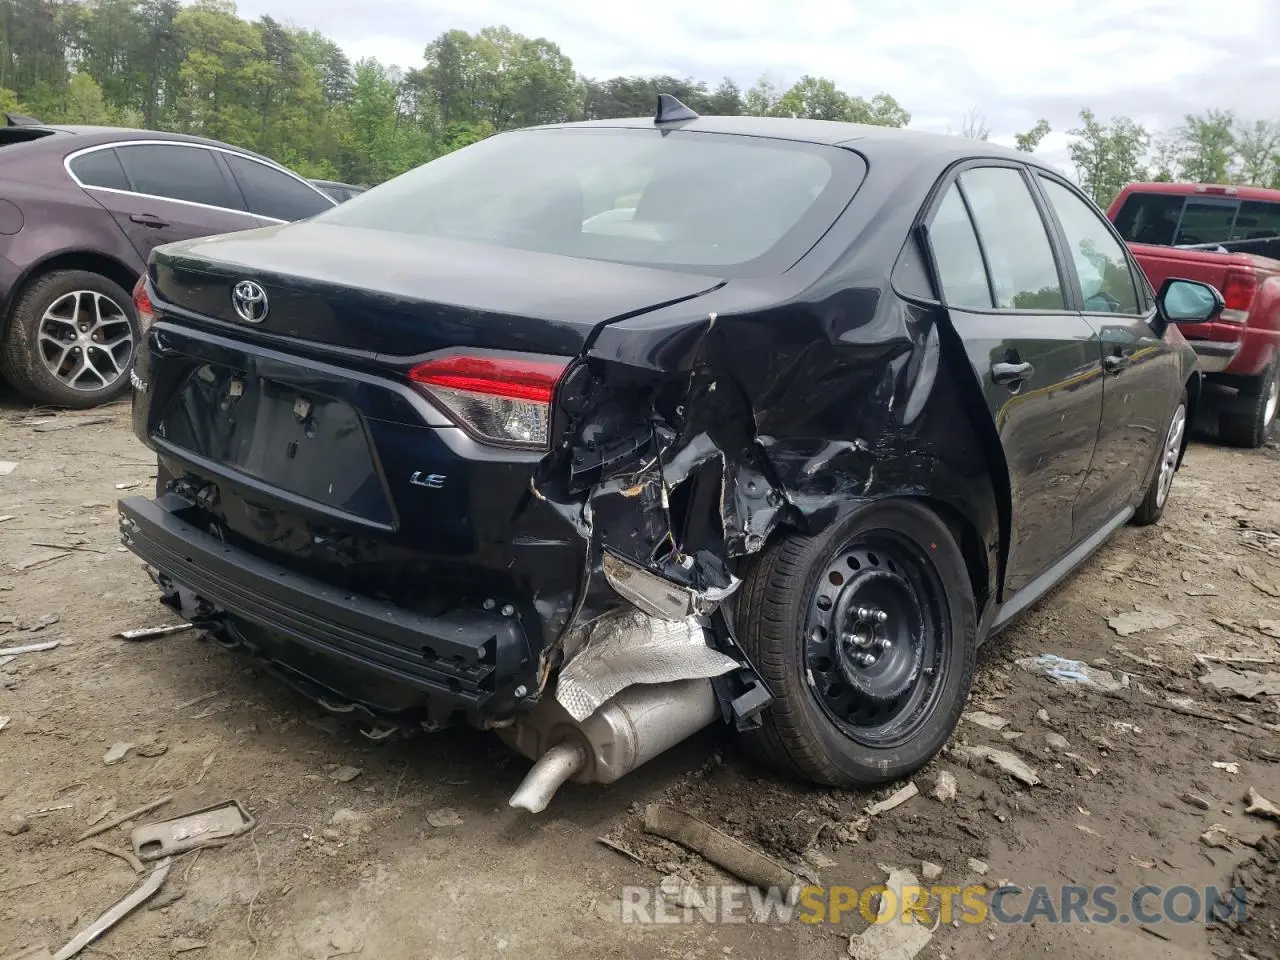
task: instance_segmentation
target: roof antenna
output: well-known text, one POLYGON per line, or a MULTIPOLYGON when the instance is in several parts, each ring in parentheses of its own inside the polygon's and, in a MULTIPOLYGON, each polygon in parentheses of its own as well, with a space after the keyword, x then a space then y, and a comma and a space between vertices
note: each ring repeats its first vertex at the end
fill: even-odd
POLYGON ((657 111, 654 118, 654 123, 657 124, 698 119, 699 115, 671 94, 659 93, 657 111))

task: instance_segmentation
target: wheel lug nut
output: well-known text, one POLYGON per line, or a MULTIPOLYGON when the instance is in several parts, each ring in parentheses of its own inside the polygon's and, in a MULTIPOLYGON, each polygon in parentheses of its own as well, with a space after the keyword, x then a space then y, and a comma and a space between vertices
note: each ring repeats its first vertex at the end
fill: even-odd
POLYGON ((864 607, 859 607, 856 612, 858 619, 863 620, 868 620, 871 616, 871 611, 864 607))
POLYGON ((887 622, 888 618, 887 612, 883 611, 876 611, 876 618, 878 622, 883 623, 887 622))
POLYGON ((875 662, 875 658, 873 655, 866 653, 857 655, 857 660, 860 665, 864 667, 870 666, 875 662))
POLYGON ((877 643, 881 649, 889 649, 892 645, 892 641, 887 637, 879 637, 877 643))

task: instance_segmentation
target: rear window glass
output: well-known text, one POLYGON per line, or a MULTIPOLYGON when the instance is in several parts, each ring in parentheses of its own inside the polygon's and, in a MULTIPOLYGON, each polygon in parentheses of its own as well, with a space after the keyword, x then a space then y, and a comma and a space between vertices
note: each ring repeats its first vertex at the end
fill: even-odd
POLYGON ((1234 249, 1248 251, 1248 246, 1239 246, 1239 242, 1280 238, 1280 203, 1212 197, 1135 193, 1127 197, 1115 219, 1115 226, 1126 241, 1166 246, 1232 243, 1234 249))
POLYGON ((70 163, 70 167, 75 176, 84 186, 106 188, 128 191, 131 187, 114 149, 107 148, 91 152, 73 159, 70 163))
POLYGON ((434 161, 350 200, 319 217, 318 221, 594 259, 691 269, 710 268, 725 276, 790 266, 827 230, 861 181, 866 167, 857 154, 831 147, 736 136, 635 129, 565 129, 515 132, 496 136, 434 161))

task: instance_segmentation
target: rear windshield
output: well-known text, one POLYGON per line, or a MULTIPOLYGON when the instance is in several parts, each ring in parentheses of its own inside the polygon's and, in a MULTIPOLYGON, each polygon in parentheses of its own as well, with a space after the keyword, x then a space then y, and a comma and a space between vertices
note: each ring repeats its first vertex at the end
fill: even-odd
POLYGON ((691 270, 710 269, 723 276, 785 271, 826 231, 859 185, 867 169, 858 155, 838 148, 758 138, 653 129, 571 128, 511 132, 496 136, 426 164, 318 216, 317 221, 602 260, 691 270))
POLYGON ((1185 196, 1151 193, 1133 193, 1127 197, 1115 219, 1117 229, 1126 241, 1166 246, 1224 245, 1234 251, 1274 254, 1262 249, 1280 244, 1280 202, 1242 200, 1221 196, 1185 196))

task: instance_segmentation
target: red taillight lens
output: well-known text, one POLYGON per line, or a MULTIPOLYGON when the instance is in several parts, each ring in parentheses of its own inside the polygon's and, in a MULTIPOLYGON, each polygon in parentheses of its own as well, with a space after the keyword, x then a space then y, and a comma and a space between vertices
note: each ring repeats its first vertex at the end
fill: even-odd
POLYGON ((408 378, 426 389, 460 424, 484 441, 506 446, 547 448, 552 400, 556 384, 568 363, 564 358, 535 356, 487 357, 464 355, 427 361, 410 370, 408 378))
POLYGON ((1251 308, 1257 291, 1257 281, 1256 274, 1251 271, 1232 270, 1227 273, 1222 292, 1225 303, 1225 309, 1231 311, 1238 311, 1247 313, 1251 308))
POLYGON ((145 274, 137 280, 133 290, 132 299, 139 324, 144 331, 148 329, 155 319, 154 307, 147 290, 147 279, 145 274))

